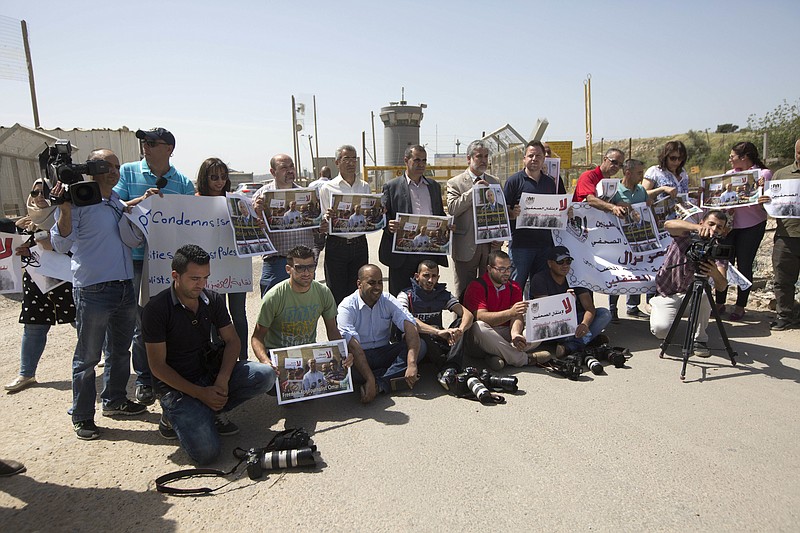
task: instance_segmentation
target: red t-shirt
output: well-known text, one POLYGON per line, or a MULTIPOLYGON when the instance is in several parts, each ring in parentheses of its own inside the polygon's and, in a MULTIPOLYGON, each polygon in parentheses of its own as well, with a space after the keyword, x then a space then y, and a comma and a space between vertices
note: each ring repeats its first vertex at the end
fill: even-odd
POLYGON ((596 186, 603 178, 603 176, 599 166, 594 169, 586 171, 581 174, 577 182, 573 197, 573 202, 582 202, 589 194, 596 195, 596 186))
MULTIPOLYGON (((483 281, 487 284, 485 288, 478 280, 473 280, 466 289, 464 297, 464 305, 468 309, 477 317, 477 310, 482 309, 492 312, 507 310, 514 304, 523 300, 522 291, 519 285, 512 280, 496 289, 487 271, 482 277, 483 281)), ((508 321, 501 326, 509 325, 508 321)))

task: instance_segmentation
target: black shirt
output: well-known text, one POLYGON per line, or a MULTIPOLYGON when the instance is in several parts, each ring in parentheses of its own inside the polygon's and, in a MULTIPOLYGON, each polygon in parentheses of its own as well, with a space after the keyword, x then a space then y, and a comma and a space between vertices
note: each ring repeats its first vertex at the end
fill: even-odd
POLYGON ((167 347, 166 363, 185 379, 193 383, 206 374, 200 357, 204 349, 208 347, 212 326, 218 330, 231 324, 231 319, 228 313, 223 297, 214 291, 204 290, 200 297, 197 313, 193 313, 180 302, 174 292, 173 286, 157 295, 148 302, 144 309, 142 317, 142 329, 144 343, 166 343, 167 347))
MULTIPOLYGON (((542 295, 549 296, 566 293, 569 288, 566 278, 563 284, 558 284, 553 278, 549 270, 543 270, 535 275, 532 279, 531 284, 531 293, 535 296, 540 296, 542 295)), ((576 312, 578 317, 585 311, 580 301, 580 295, 584 293, 592 293, 589 289, 578 287, 573 288, 576 298, 576 312)))

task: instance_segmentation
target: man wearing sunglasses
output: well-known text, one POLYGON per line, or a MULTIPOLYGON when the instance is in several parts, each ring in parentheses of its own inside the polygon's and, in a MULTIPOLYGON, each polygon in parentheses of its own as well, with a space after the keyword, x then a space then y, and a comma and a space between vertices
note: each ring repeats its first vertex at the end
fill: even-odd
MULTIPOLYGON (((175 146, 175 139, 173 134, 164 128, 158 127, 148 131, 136 130, 136 136, 141 142, 144 159, 137 161, 123 164, 120 170, 120 178, 114 190, 128 206, 134 206, 152 195, 177 194, 194 195, 195 191, 193 183, 169 163, 175 146)), ((135 392, 137 401, 146 405, 152 405, 155 401, 152 385, 152 378, 141 333, 141 319, 142 307, 138 306, 132 349, 133 367, 137 375, 135 392)), ((133 250, 134 280, 135 300, 145 303, 150 299, 146 282, 142 291, 142 276, 145 253, 145 245, 133 250)))
MULTIPOLYGON (((289 278, 280 282, 264 295, 256 325, 251 338, 251 346, 257 358, 260 362, 272 365, 277 370, 270 358, 269 349, 316 343, 317 321, 322 317, 329 341, 342 339, 336 324, 336 304, 329 288, 313 279, 317 265, 313 250, 305 246, 296 246, 287 253, 286 271, 289 278)), ((345 366, 352 364, 352 357, 344 361, 345 366)))
MULTIPOLYGON (((594 307, 592 291, 576 286, 574 292, 576 301, 577 327, 574 335, 560 340, 555 355, 560 356, 579 351, 587 345, 597 345, 609 342, 608 338, 602 333, 611 321, 611 314, 608 309, 594 307)), ((533 279, 531 289, 534 299, 542 297, 566 293, 570 290, 567 279, 573 260, 568 249, 563 246, 556 246, 550 250, 547 261, 548 269, 537 274, 533 279)))
POLYGON ((596 196, 596 186, 603 179, 611 178, 618 173, 623 164, 624 158, 624 152, 615 148, 611 148, 606 153, 600 166, 582 173, 577 182, 573 197, 573 202, 581 202, 585 201, 592 207, 611 213, 620 218, 624 217, 627 213, 627 204, 617 199, 616 203, 604 201, 596 196))

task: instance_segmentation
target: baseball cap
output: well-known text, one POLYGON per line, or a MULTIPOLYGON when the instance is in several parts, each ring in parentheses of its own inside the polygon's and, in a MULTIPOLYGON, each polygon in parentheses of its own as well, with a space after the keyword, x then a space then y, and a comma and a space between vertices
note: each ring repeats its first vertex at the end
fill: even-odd
POLYGON ((169 131, 160 127, 158 127, 148 131, 137 130, 135 135, 138 139, 156 141, 160 140, 170 145, 175 146, 175 139, 173 134, 169 131))
POLYGON ((549 252, 548 257, 549 260, 558 261, 568 258, 572 259, 569 250, 564 246, 557 246, 552 248, 549 252))

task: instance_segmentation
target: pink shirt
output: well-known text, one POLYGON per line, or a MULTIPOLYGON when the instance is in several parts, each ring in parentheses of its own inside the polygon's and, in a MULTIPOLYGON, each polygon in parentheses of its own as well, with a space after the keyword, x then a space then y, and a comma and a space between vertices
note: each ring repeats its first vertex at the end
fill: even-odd
MULTIPOLYGON (((734 222, 733 229, 742 229, 752 227, 762 222, 767 219, 767 213, 762 205, 753 205, 742 207, 731 210, 734 216, 734 222)), ((768 169, 759 169, 759 178, 764 178, 764 188, 762 191, 766 188, 769 181, 772 177, 772 172, 768 169)), ((733 170, 729 170, 728 174, 736 172, 733 170)), ((747 170, 758 169, 755 166, 747 170)))
POLYGON ((415 184, 406 174, 406 178, 409 189, 413 214, 432 215, 432 211, 431 198, 428 189, 428 184, 425 177, 421 177, 418 184, 415 184))

